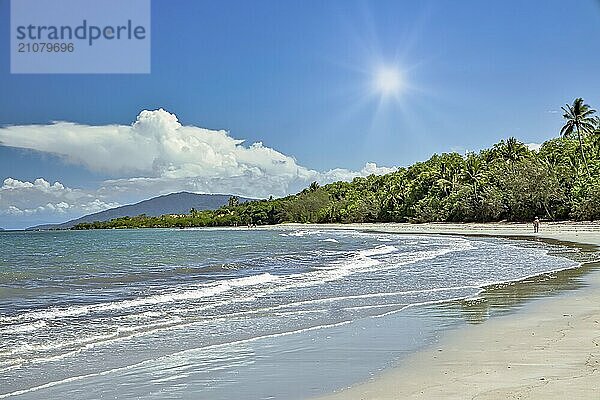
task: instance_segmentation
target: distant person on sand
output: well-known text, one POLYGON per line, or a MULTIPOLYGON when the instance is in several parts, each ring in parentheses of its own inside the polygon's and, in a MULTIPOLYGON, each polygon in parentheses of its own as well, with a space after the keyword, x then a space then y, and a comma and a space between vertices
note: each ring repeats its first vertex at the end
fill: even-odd
POLYGON ((539 231, 540 221, 538 217, 536 216, 533 222, 534 232, 534 233, 538 233, 539 231))

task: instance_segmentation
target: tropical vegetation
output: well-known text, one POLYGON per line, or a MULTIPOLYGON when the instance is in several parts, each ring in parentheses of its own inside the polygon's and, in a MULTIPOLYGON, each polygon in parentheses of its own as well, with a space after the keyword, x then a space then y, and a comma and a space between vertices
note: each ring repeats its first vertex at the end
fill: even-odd
POLYGON ((74 229, 151 227, 226 226, 255 224, 262 225, 290 222, 311 223, 397 222, 415 222, 445 221, 449 222, 530 221, 537 216, 549 220, 600 220, 600 120, 590 106, 579 98, 564 107, 564 123, 559 136, 543 143, 539 149, 532 149, 513 137, 503 140, 487 149, 462 155, 455 152, 432 155, 430 159, 382 176, 357 177, 351 182, 337 182, 321 186, 315 182, 299 193, 281 198, 240 203, 235 196, 222 208, 212 211, 191 210, 190 214, 155 217, 141 216, 120 218, 104 222, 79 224, 74 229))

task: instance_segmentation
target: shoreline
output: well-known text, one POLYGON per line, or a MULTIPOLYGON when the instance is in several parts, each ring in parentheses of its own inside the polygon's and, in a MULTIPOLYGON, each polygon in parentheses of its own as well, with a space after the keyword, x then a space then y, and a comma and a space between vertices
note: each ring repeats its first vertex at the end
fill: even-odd
MULTIPOLYGON (((600 333, 590 339, 579 333, 566 350, 554 347, 574 326, 581 331, 581 325, 590 319, 589 314, 600 301, 596 293, 600 287, 600 263, 585 262, 596 256, 600 237, 596 232, 600 225, 555 225, 535 236, 527 224, 379 224, 323 225, 287 224, 253 228, 249 230, 273 230, 275 234, 287 231, 302 234, 311 229, 318 230, 325 235, 335 229, 351 229, 371 234, 378 233, 405 234, 423 239, 429 234, 471 238, 494 237, 522 240, 520 247, 539 247, 534 242, 550 242, 545 247, 550 255, 570 258, 577 266, 551 271, 536 258, 526 257, 530 266, 540 266, 549 271, 520 279, 482 286, 478 296, 458 298, 438 304, 420 304, 410 318, 391 316, 364 324, 354 330, 337 329, 338 344, 322 342, 337 355, 330 360, 345 360, 335 368, 346 379, 335 381, 334 376, 321 375, 305 382, 314 390, 306 397, 321 399, 473 398, 478 399, 531 398, 589 398, 596 394, 596 348, 590 350, 580 343, 600 343, 600 333), (583 383, 581 378, 575 381, 574 388, 553 397, 545 393, 538 396, 528 397, 536 384, 555 385, 553 378, 562 384, 575 376, 591 380, 583 383), (348 372, 364 364, 368 356, 364 351, 370 348, 387 354, 386 362, 364 374, 352 375, 348 372), (591 287, 594 298, 581 306, 577 303, 561 308, 547 301, 562 300, 587 294, 591 287), (577 239, 584 238, 588 244, 581 244, 572 237, 565 237, 565 232, 577 232, 577 239), (507 388, 494 386, 500 382, 511 387, 512 392, 487 393, 507 388), (399 342, 414 343, 426 337, 418 347, 404 348, 399 342), (552 368, 552 374, 543 369, 520 371, 533 366, 552 368), (523 391, 519 384, 522 379, 534 387, 523 391), (551 320, 558 320, 559 326, 538 326, 551 320), (592 378, 585 378, 588 364, 592 366, 592 378), (412 333, 408 331, 409 321, 422 321, 414 325, 412 333), (548 347, 549 356, 541 354, 540 347, 548 347), (566 370, 552 375, 556 365, 566 370), (424 328, 434 328, 430 336, 424 328), (582 361, 582 351, 589 355, 582 361), (574 325, 559 325, 566 321, 574 325), (522 348, 510 348, 520 343, 522 348), (572 354, 577 359, 568 361, 572 354)), ((304 360, 322 366, 327 357, 323 352, 309 353, 304 360)), ((298 346, 297 338, 290 338, 280 354, 286 354, 291 348, 305 349, 308 342, 298 346)), ((293 383, 299 379, 295 373, 287 372, 281 376, 293 383)), ((584 334, 600 330, 600 325, 584 326, 584 334)), ((248 230, 241 228, 197 228, 201 230, 248 230)), ((252 231, 243 234, 252 240, 252 231)), ((166 230, 166 237, 177 236, 166 230)), ((358 319, 359 325, 369 319, 358 319)), ((600 321, 600 317, 593 316, 593 321, 600 321)))
MULTIPOLYGON (((481 323, 466 326, 442 335, 439 342, 408 357, 398 365, 390 368, 366 382, 359 382, 350 387, 316 398, 320 400, 365 399, 522 399, 588 399, 600 392, 600 307, 600 262, 582 262, 578 268, 590 269, 585 275, 586 284, 571 291, 558 290, 556 294, 547 294, 505 315, 500 315, 481 323)), ((376 224, 330 225, 285 224, 285 226, 313 229, 355 229, 364 231, 406 234, 435 234, 463 236, 481 236, 557 242, 589 251, 600 251, 600 223, 560 223, 544 224, 540 233, 534 234, 529 224, 459 224, 435 223, 415 225, 407 224, 376 224)), ((506 302, 507 293, 499 293, 499 298, 506 302)), ((491 287, 485 287, 487 295, 495 290, 491 287)))
POLYGON ((341 224, 310 224, 290 223, 268 226, 260 226, 251 229, 265 229, 280 227, 293 227, 311 229, 326 229, 359 230, 383 233, 451 235, 460 236, 479 236, 513 238, 547 239, 584 245, 591 245, 600 249, 600 222, 558 221, 560 222, 546 222, 542 224, 539 233, 534 233, 532 224, 528 223, 495 222, 477 223, 448 223, 444 222, 415 224, 407 223, 363 223, 341 224))

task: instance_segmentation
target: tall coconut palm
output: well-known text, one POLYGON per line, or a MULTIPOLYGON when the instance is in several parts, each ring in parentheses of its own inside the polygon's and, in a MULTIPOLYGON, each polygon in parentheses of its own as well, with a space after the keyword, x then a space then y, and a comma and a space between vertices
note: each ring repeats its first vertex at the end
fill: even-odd
POLYGON ((522 159, 527 155, 527 148, 524 144, 520 142, 514 137, 510 137, 506 142, 502 156, 508 161, 513 163, 522 159))
POLYGON ((592 141, 594 144, 596 152, 596 156, 600 158, 600 117, 596 116, 596 125, 593 134, 592 141))
POLYGON ((573 135, 573 132, 575 132, 579 141, 579 145, 582 158, 588 177, 591 177, 583 146, 583 136, 588 133, 593 132, 596 122, 592 116, 596 111, 586 104, 582 98, 576 98, 572 105, 567 104, 562 109, 564 113, 563 117, 566 121, 560 132, 562 136, 568 137, 573 135))
POLYGON ((468 154, 466 159, 464 172, 465 176, 467 182, 473 184, 474 194, 477 199, 478 196, 478 188, 482 182, 484 177, 484 166, 483 162, 480 157, 474 154, 468 154))

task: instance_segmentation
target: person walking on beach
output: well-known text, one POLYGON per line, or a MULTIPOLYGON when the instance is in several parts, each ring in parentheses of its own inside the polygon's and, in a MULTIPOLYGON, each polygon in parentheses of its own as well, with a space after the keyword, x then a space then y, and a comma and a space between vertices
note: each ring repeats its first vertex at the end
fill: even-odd
POLYGON ((534 232, 534 233, 538 233, 539 231, 540 221, 538 217, 536 216, 533 222, 534 232))

